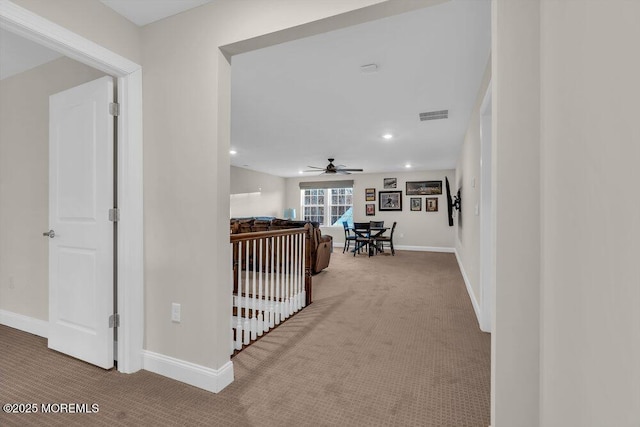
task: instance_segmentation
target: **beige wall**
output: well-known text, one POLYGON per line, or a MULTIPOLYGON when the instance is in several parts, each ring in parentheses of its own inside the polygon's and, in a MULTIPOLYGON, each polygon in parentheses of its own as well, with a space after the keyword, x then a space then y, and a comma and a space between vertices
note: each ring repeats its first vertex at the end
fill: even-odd
POLYGON ((475 105, 470 120, 456 169, 455 186, 452 182, 452 192, 462 187, 461 196, 461 213, 462 221, 456 221, 456 232, 455 247, 470 284, 477 303, 481 305, 480 274, 480 217, 476 212, 476 208, 480 213, 480 193, 481 181, 480 158, 481 139, 480 122, 481 106, 491 78, 491 64, 488 62, 484 75, 481 86, 478 92, 475 105))
POLYGON ((47 231, 49 223, 48 213, 49 109, 49 96, 64 90, 101 77, 103 73, 67 58, 61 58, 28 71, 0 81, 0 309, 42 320, 48 320, 48 239, 42 237, 42 232, 47 231))
POLYGON ((144 143, 145 349, 212 368, 219 368, 229 361, 230 343, 231 295, 228 232, 230 176, 229 157, 230 65, 217 48, 225 45, 227 52, 239 52, 369 20, 433 4, 441 1, 388 2, 377 0, 333 0, 318 2, 293 2, 286 0, 217 1, 146 26, 139 30, 95 0, 74 1, 21 0, 17 3, 75 32, 143 65, 144 143), (171 302, 182 304, 182 323, 170 322, 171 302))
POLYGON ((238 217, 261 216, 273 216, 282 218, 285 206, 284 204, 285 194, 285 178, 275 176, 246 169, 237 167, 231 167, 230 186, 230 216, 233 218, 238 217))
POLYGON ((495 269, 496 285, 493 308, 495 306, 492 339, 492 427, 531 427, 539 425, 540 337, 540 98, 539 87, 540 51, 539 0, 494 0, 492 4, 492 53, 493 181, 494 209, 496 213, 495 240, 495 269))
POLYGON ((620 0, 580 2, 494 0, 493 92, 494 141, 497 215, 496 258, 496 330, 493 336, 493 426, 637 426, 640 422, 640 340, 640 286, 640 196, 630 188, 639 181, 640 135, 638 128, 640 85, 640 59, 634 54, 640 34, 640 3, 620 0))
POLYGON ((541 426, 640 426, 640 254, 640 193, 636 190, 640 179, 640 57, 637 53, 640 36, 640 2, 614 0, 581 2, 543 1, 541 9, 541 36, 542 210, 542 336, 542 407, 541 426))
MULTIPOLYGON (((371 0, 314 2, 267 1, 252 0, 239 2, 223 1, 215 2, 144 27, 142 33, 144 100, 145 277, 145 349, 217 369, 229 360, 230 342, 231 298, 228 232, 229 205, 229 109, 230 66, 217 47, 296 26, 375 3, 371 0), (182 303, 182 322, 178 324, 170 322, 171 302, 182 303)), ((295 37, 299 29, 279 34, 284 39, 295 37)))
MULTIPOLYGON (((496 225, 496 308, 492 348, 493 426, 638 425, 640 334, 639 304, 640 202, 633 186, 639 181, 637 161, 640 157, 637 126, 640 72, 637 54, 639 3, 631 1, 552 2, 529 0, 493 0, 493 95, 496 225), (540 154, 540 113, 543 126, 540 154), (542 92, 538 71, 542 65, 542 92)), ((372 3, 366 0, 315 2, 264 1, 218 2, 144 28, 143 61, 145 69, 145 216, 146 323, 147 349, 216 368, 228 360, 228 288, 227 223, 229 208, 228 115, 229 67, 217 53, 217 46, 316 20, 372 3), (169 323, 169 302, 183 300, 183 324, 169 323)), ((21 4, 133 60, 137 60, 137 30, 95 1, 50 0, 16 0, 21 4), (96 12, 99 19, 86 19, 96 12)))
POLYGON ((97 0, 11 0, 12 2, 33 12, 63 27, 139 64, 141 60, 140 49, 140 31, 138 27, 97 0))
MULTIPOLYGON (((354 180, 354 221, 384 220, 386 225, 391 226, 395 220, 398 223, 394 235, 394 246, 412 247, 412 249, 445 249, 452 250, 454 246, 454 228, 448 226, 446 198, 444 191, 444 180, 446 175, 450 182, 454 181, 455 173, 452 169, 444 171, 426 171, 379 173, 374 174, 358 173, 342 178, 354 180), (426 196, 406 196, 404 184, 408 181, 419 181, 422 180, 443 180, 443 195, 433 196, 438 198, 438 212, 425 212, 426 196), (387 177, 397 177, 397 188, 392 190, 401 190, 403 194, 403 211, 379 212, 378 191, 384 191, 383 179, 387 177), (418 197, 422 199, 423 206, 421 211, 410 211, 410 197, 418 197), (376 188, 376 202, 365 201, 365 188, 376 188), (374 203, 376 207, 376 216, 365 216, 365 207, 366 203, 374 203)), ((317 175, 300 178, 288 178, 286 183, 287 193, 286 202, 287 206, 296 207, 298 218, 302 217, 299 182, 306 181, 337 180, 341 177, 317 175)), ((336 243, 344 242, 344 232, 342 227, 322 227, 323 233, 333 235, 336 243)))

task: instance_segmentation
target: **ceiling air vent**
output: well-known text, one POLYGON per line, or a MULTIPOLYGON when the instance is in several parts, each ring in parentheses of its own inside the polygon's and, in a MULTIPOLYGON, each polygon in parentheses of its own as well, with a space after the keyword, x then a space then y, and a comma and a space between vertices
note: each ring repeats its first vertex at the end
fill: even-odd
POLYGON ((419 114, 420 121, 434 120, 441 119, 447 119, 448 117, 448 110, 441 110, 439 111, 435 111, 420 113, 419 114))

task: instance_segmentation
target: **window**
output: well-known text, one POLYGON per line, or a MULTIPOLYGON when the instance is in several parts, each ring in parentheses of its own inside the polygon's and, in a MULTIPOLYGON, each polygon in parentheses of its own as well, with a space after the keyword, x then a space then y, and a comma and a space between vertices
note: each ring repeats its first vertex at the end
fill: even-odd
POLYGON ((314 221, 326 226, 342 226, 342 221, 347 221, 351 222, 353 198, 353 188, 309 188, 301 190, 302 206, 303 216, 304 220, 314 221))
POLYGON ((330 189, 331 193, 331 199, 330 208, 331 216, 329 224, 333 226, 341 226, 342 217, 348 212, 352 211, 352 196, 353 192, 352 188, 338 188, 336 189, 330 189))
POLYGON ((305 220, 317 222, 324 225, 325 205, 325 192, 329 189, 309 189, 305 190, 304 189, 303 214, 305 220))

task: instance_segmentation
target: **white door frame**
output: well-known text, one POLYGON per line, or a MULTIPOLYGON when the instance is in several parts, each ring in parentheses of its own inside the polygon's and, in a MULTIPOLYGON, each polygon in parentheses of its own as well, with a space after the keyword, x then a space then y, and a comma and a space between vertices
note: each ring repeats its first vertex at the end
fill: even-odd
POLYGON ((490 81, 480 109, 480 138, 481 142, 480 159, 481 166, 480 193, 480 317, 480 329, 485 332, 492 332, 493 306, 495 287, 495 255, 495 243, 493 226, 492 189, 492 116, 492 85, 490 81))
POLYGON ((143 328, 144 301, 143 296, 143 209, 142 94, 142 71, 141 66, 7 0, 0 0, 0 27, 31 40, 117 78, 117 93, 120 110, 117 135, 118 155, 118 206, 120 210, 120 220, 118 224, 117 262, 118 266, 117 281, 117 303, 121 326, 118 330, 118 371, 125 373, 136 372, 142 368, 143 328))

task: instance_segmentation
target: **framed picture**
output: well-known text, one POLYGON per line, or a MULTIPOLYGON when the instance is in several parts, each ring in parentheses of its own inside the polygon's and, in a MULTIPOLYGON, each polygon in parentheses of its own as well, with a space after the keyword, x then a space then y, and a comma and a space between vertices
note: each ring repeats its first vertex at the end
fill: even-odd
POLYGON ((393 189, 397 188, 397 178, 384 178, 383 181, 383 188, 386 189, 393 189))
POLYGON ((429 212, 437 212, 438 210, 438 198, 436 197, 427 197, 426 200, 426 211, 429 212))
POLYGON ((379 211, 402 211, 402 191, 379 191, 379 211))
POLYGON ((365 201, 375 201, 376 199, 376 197, 375 188, 368 188, 366 189, 365 190, 365 201))
POLYGON ((442 181, 415 181, 413 182, 406 182, 406 195, 438 195, 442 194, 442 181))
POLYGON ((413 211, 421 211, 422 209, 422 198, 411 198, 410 201, 410 210, 413 211))
POLYGON ((365 205, 366 209, 366 216, 374 216, 375 214, 375 204, 367 204, 365 205))

